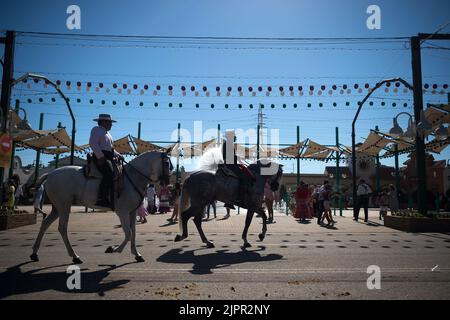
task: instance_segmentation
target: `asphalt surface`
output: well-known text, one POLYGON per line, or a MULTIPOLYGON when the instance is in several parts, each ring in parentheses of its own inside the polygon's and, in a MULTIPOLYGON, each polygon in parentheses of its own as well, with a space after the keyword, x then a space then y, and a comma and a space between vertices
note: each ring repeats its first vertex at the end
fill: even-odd
POLYGON ((230 219, 224 219, 224 209, 218 209, 218 217, 203 223, 206 236, 215 243, 215 248, 208 249, 201 242, 193 222, 189 221, 189 238, 176 244, 173 239, 178 232, 178 225, 167 223, 168 214, 148 216, 148 224, 137 224, 137 239, 138 249, 146 261, 142 263, 135 262, 128 245, 122 253, 105 254, 106 247, 119 244, 124 239, 117 216, 111 212, 84 212, 83 208, 73 208, 69 225, 69 239, 84 263, 80 265, 81 289, 68 290, 66 283, 68 278, 67 267, 72 264, 57 229, 58 223, 53 224, 44 238, 39 253, 40 262, 31 262, 29 257, 41 220, 39 215, 37 224, 0 232, 0 299, 245 299, 450 299, 450 234, 424 233, 411 234, 383 227, 376 211, 370 213, 370 224, 352 221, 350 211, 345 211, 343 217, 337 216, 336 229, 330 229, 318 226, 315 220, 308 224, 302 224, 278 211, 275 217, 276 223, 268 225, 268 235, 262 243, 258 239, 262 219, 254 218, 248 237, 253 246, 245 250, 241 248, 242 244, 241 236, 245 215, 232 211, 230 219), (367 286, 368 267, 373 265, 380 267, 381 288, 369 290, 367 286))

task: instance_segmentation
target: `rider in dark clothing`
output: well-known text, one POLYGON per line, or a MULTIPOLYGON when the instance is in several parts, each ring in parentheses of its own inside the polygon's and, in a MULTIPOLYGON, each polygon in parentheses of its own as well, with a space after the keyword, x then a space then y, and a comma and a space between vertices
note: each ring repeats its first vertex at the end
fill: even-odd
MULTIPOLYGON (((227 135, 228 139, 233 139, 232 145, 228 147, 228 151, 232 150, 232 158, 230 155, 228 160, 227 157, 227 142, 225 139, 222 148, 222 153, 225 167, 229 169, 238 177, 239 181, 239 190, 238 194, 239 196, 238 200, 240 204, 245 205, 245 201, 250 185, 249 177, 241 170, 240 165, 237 158, 236 151, 236 146, 235 144, 236 138, 233 133, 227 135)), ((226 207, 233 207, 230 204, 226 204, 226 207)))

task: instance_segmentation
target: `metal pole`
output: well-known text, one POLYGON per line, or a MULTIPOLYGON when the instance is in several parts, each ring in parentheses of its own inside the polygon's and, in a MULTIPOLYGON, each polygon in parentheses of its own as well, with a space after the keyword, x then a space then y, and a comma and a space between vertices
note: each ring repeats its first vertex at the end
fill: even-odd
MULTIPOLYGON (((55 157, 55 169, 58 168, 59 156, 59 155, 58 153, 55 157)), ((63 128, 61 122, 58 122, 58 124, 57 128, 59 129, 63 128)))
MULTIPOLYGON (((412 70, 413 80, 414 104, 414 113, 415 123, 419 124, 421 120, 421 114, 423 110, 422 74, 421 67, 421 37, 411 37, 412 70)), ((418 202, 418 208, 420 214, 427 215, 427 197, 426 190, 427 186, 425 157, 426 157, 424 141, 423 137, 417 129, 416 138, 416 150, 417 172, 418 202)))
POLYGON ((180 178, 179 163, 179 159, 180 135, 181 124, 179 122, 178 124, 178 133, 177 142, 178 146, 177 155, 176 174, 176 182, 180 182, 180 178))
MULTIPOLYGON (((11 179, 14 173, 14 161, 16 144, 14 140, 12 146, 11 159, 9 171, 8 177, 11 179)), ((20 100, 17 99, 15 102, 15 110, 16 114, 19 114, 20 100)))
POLYGON ((352 170, 353 192, 353 206, 354 216, 356 213, 356 200, 357 196, 356 175, 356 158, 355 135, 355 125, 362 107, 369 97, 379 88, 384 84, 394 82, 399 82, 411 90, 412 86, 401 78, 395 78, 391 79, 384 80, 376 84, 374 88, 371 90, 369 92, 360 103, 354 118, 352 122, 352 135, 351 133, 352 141, 352 170))
POLYGON ((138 139, 141 139, 141 122, 139 122, 138 125, 138 139))
MULTIPOLYGON (((34 182, 35 180, 35 183, 39 176, 39 172, 40 156, 40 149, 37 149, 36 160, 35 169, 35 173, 34 182)), ((40 113, 39 130, 43 130, 44 113, 40 113)))
MULTIPOLYGON (((13 77, 14 71, 14 55, 15 39, 15 35, 14 31, 6 31, 6 37, 1 39, 5 46, 4 50, 3 71, 2 78, 1 97, 0 102, 2 114, 1 125, 1 132, 3 133, 7 132, 7 126, 9 110, 11 94, 11 85, 13 77)), ((4 173, 4 168, 0 166, 0 191, 3 187, 4 173)))
MULTIPOLYGON (((380 192, 381 187, 380 186, 380 161, 379 154, 377 154, 376 157, 376 186, 377 194, 381 193, 380 192)), ((379 127, 377 126, 375 126, 375 131, 379 132, 379 127)))
MULTIPOLYGON (((218 124, 217 129, 217 147, 221 146, 220 145, 221 129, 220 124, 218 124)), ((224 160, 225 162, 225 159, 224 160)))
MULTIPOLYGON (((344 215, 343 214, 342 209, 342 195, 339 193, 341 192, 340 179, 341 175, 340 170, 340 155, 339 151, 336 151, 336 190, 339 194, 338 195, 339 199, 338 201, 340 216, 344 215)), ((335 130, 336 134, 336 148, 339 149, 339 129, 337 126, 335 130)), ((334 211, 334 215, 336 215, 336 207, 335 205, 334 211)), ((335 202, 335 197, 334 200, 335 202)))
MULTIPOLYGON (((296 176, 297 188, 300 184, 300 155, 297 155, 297 172, 296 176)), ((300 141, 300 129, 298 125, 297 128, 297 145, 300 141)))
POLYGON ((400 184, 399 165, 399 161, 398 148, 398 144, 395 144, 394 146, 395 164, 395 173, 396 191, 396 195, 398 201, 399 199, 400 184))

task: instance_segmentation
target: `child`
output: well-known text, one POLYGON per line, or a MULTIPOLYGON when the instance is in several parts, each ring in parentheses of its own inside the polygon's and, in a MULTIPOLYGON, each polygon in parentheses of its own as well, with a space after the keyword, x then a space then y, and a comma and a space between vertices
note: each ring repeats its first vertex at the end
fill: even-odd
POLYGON ((149 214, 147 210, 146 209, 145 202, 145 198, 144 198, 142 203, 140 207, 137 210, 137 214, 139 217, 139 218, 138 222, 142 222, 140 223, 143 224, 147 223, 146 216, 149 214))
POLYGON ((379 220, 381 220, 385 218, 387 214, 390 199, 388 193, 389 192, 383 191, 380 193, 379 200, 380 209, 379 216, 379 220))
POLYGON ((327 226, 335 227, 334 226, 335 223, 336 225, 336 221, 333 220, 331 209, 332 190, 332 189, 331 185, 327 184, 324 189, 323 194, 323 205, 324 213, 322 219, 320 223, 322 225, 324 221, 325 217, 326 218, 328 222, 327 226))

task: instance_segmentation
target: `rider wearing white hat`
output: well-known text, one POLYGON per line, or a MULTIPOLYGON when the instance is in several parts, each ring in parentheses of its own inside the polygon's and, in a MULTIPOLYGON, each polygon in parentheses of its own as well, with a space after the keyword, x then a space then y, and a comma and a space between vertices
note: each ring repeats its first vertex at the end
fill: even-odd
POLYGON ((99 114, 99 117, 92 120, 97 121, 98 125, 91 130, 89 144, 94 154, 94 160, 103 176, 102 180, 100 184, 98 201, 96 203, 97 206, 113 208, 113 197, 114 193, 113 186, 113 160, 119 158, 123 158, 121 154, 114 150, 113 139, 109 132, 112 126, 112 122, 117 122, 111 118, 111 115, 107 114, 99 114))

